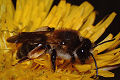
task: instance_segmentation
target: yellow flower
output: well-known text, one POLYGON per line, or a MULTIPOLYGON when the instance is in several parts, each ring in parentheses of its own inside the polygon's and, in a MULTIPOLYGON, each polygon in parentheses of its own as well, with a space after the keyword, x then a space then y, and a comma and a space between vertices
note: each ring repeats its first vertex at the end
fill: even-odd
MULTIPOLYGON (((15 66, 11 66, 16 63, 17 63, 16 57, 16 53, 17 49, 16 44, 11 44, 6 42, 6 39, 11 36, 17 34, 18 32, 27 31, 31 32, 43 26, 55 27, 56 29, 63 28, 70 28, 76 30, 78 30, 82 36, 90 39, 93 43, 103 34, 106 29, 110 24, 116 15, 115 11, 109 15, 107 19, 105 19, 101 20, 98 24, 94 25, 93 24, 95 19, 96 13, 93 6, 89 3, 85 1, 80 6, 72 5, 64 0, 61 0, 59 4, 55 6, 50 10, 53 0, 17 0, 16 9, 14 9, 13 5, 11 0, 0 0, 0 80, 4 80, 2 79, 9 80, 52 80, 84 80, 88 79, 89 80, 93 80, 92 76, 97 74, 96 73, 94 62, 92 58, 90 56, 90 60, 86 61, 86 64, 73 64, 75 65, 69 64, 68 63, 61 59, 57 59, 57 68, 56 72, 52 72, 51 68, 50 55, 46 54, 37 59, 26 61, 22 63, 15 66)), ((105 77, 114 77, 114 73, 108 71, 109 69, 118 67, 114 65, 120 64, 120 48, 116 48, 120 43, 120 33, 115 36, 114 38, 112 34, 110 34, 101 42, 114 39, 116 39, 115 40, 98 46, 94 48, 93 52, 99 69, 98 70, 98 74, 105 77), (105 51, 103 50, 108 50, 103 54, 98 55, 99 53, 105 51)))

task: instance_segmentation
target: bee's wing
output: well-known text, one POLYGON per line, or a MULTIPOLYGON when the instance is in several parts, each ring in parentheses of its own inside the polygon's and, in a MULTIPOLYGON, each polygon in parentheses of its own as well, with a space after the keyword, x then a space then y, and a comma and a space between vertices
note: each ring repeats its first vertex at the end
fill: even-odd
POLYGON ((38 31, 36 32, 22 32, 17 35, 10 37, 7 39, 7 42, 14 43, 22 43, 26 42, 39 43, 45 42, 47 38, 46 34, 51 32, 47 31, 38 31))

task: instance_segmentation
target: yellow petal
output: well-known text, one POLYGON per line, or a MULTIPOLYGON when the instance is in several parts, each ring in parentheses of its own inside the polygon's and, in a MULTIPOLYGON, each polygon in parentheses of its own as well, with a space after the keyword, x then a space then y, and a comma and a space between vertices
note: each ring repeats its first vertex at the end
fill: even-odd
POLYGON ((103 34, 106 29, 110 24, 113 20, 115 18, 116 14, 114 11, 105 21, 98 26, 96 26, 95 30, 94 28, 94 32, 95 32, 93 36, 90 37, 90 39, 93 43, 94 42, 103 34))
POLYGON ((91 65, 86 64, 84 65, 76 64, 74 65, 76 69, 80 72, 84 72, 90 70, 91 69, 91 65))
MULTIPOLYGON (((95 47, 93 51, 99 51, 96 53, 99 53, 103 51, 109 47, 110 47, 109 44, 111 43, 107 44, 103 43, 105 44, 100 45, 96 47, 95 47)), ((111 40, 113 36, 112 34, 109 34, 104 40, 99 43, 97 44, 99 44, 105 41, 111 40)))
POLYGON ((98 75, 100 75, 104 77, 114 77, 114 73, 113 73, 109 71, 107 71, 99 70, 98 73, 98 75))

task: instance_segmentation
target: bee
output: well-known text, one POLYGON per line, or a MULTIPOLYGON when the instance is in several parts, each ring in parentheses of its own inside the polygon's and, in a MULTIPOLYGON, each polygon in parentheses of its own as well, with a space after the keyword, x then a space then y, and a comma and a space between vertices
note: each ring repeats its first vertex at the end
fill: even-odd
MULTIPOLYGON (((57 70, 56 69, 56 57, 61 58, 65 60, 68 60, 73 63, 77 61, 81 62, 81 64, 84 64, 87 59, 89 59, 90 56, 92 56, 94 60, 96 68, 96 74, 98 77, 98 72, 97 63, 94 57, 92 52, 94 47, 94 42, 93 44, 90 40, 79 35, 79 32, 75 30, 65 29, 56 30, 53 28, 47 27, 43 27, 39 29, 38 29, 34 32, 22 32, 17 35, 10 37, 7 40, 7 42, 12 43, 16 43, 16 44, 20 43, 22 44, 20 48, 18 49, 17 54, 17 58, 21 60, 18 61, 18 64, 27 59, 33 59, 38 57, 45 53, 49 53, 51 56, 51 62, 53 71, 57 70), (42 54, 37 53, 39 52, 42 52, 42 54)), ((103 43, 105 43, 104 41, 103 43)))

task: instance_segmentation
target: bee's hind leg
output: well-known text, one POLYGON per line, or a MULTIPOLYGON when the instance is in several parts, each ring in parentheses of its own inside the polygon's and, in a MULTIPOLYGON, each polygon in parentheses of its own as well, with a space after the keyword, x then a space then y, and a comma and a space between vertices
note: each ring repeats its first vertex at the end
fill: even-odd
POLYGON ((15 64, 11 66, 14 66, 18 64, 23 62, 24 61, 30 59, 27 57, 25 57, 21 59, 15 64))

